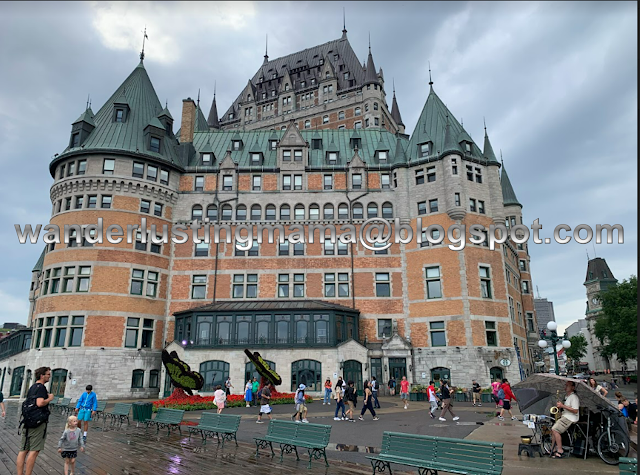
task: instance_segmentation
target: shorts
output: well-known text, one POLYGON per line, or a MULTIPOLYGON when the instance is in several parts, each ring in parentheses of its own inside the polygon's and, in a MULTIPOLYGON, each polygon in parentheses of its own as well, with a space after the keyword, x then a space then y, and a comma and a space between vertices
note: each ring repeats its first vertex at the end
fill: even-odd
POLYGON ((39 451, 43 450, 45 445, 46 431, 47 424, 44 423, 39 426, 35 428, 28 428, 30 429, 22 428, 22 437, 20 445, 20 451, 39 451))
POLYGON ((405 400, 408 399, 408 393, 401 392, 400 394, 400 398, 405 400))
POLYGON ((225 405, 225 403, 223 402, 216 402, 216 405, 218 409, 224 409, 225 405))
POLYGON ((565 432, 573 423, 568 419, 566 417, 562 417, 552 426, 552 430, 553 430, 561 434, 565 432))
POLYGON ((80 421, 90 421, 92 420, 91 415, 91 410, 89 409, 80 409, 77 416, 79 422, 80 421))
POLYGON ((77 458, 77 450, 75 451, 65 451, 61 452, 61 454, 62 458, 66 458, 73 459, 77 458))
POLYGON ((262 405, 260 408, 260 415, 263 414, 270 414, 272 410, 270 406, 267 403, 266 405, 262 405))
POLYGON ((510 404, 510 400, 503 400, 503 408, 506 410, 510 410, 511 408, 510 404))
POLYGON ((355 406, 354 402, 349 400, 348 402, 347 400, 348 406, 350 411, 354 411, 355 410, 355 406))
POLYGON ((296 411, 299 413, 303 412, 307 410, 306 406, 303 402, 302 404, 296 404, 296 411))

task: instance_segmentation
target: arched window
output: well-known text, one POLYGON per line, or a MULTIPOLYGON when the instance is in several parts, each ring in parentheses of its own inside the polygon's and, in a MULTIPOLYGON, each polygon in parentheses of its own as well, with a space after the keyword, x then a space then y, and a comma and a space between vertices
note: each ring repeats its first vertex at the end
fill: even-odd
POLYGON ((368 204, 367 211, 367 218, 371 218, 378 217, 378 207, 376 203, 372 202, 368 204))
MULTIPOLYGON (((245 382, 256 378, 259 383, 261 380, 261 376, 257 371, 253 362, 245 363, 245 382)), ((276 365, 273 361, 264 360, 268 365, 271 370, 275 372, 276 370, 276 365)))
POLYGON ((281 206, 280 211, 280 219, 283 220, 290 220, 291 217, 290 212, 290 206, 286 204, 285 204, 281 206))
POLYGON ((314 326, 315 342, 318 344, 327 344, 329 341, 329 315, 314 315, 314 326))
POLYGON ((260 205, 252 205, 251 210, 251 220, 258 221, 262 219, 262 213, 260 205))
POLYGON ((382 206, 382 217, 386 219, 394 218, 393 217, 393 205, 388 202, 384 202, 382 206))
POLYGON ((450 380, 450 371, 448 368, 440 367, 436 367, 431 370, 431 378, 435 383, 435 388, 439 388, 443 380, 450 380))
POLYGON ((299 220, 304 220, 305 218, 305 209, 304 205, 300 204, 295 205, 294 214, 294 219, 299 220))
POLYGON ((245 221, 247 218, 247 209, 245 205, 238 205, 236 209, 236 220, 239 221, 245 221))
POLYGON ((341 203, 338 207, 338 219, 348 219, 349 217, 348 205, 345 203, 341 203))
POLYGON ((222 206, 222 214, 221 219, 226 221, 230 221, 232 218, 232 208, 230 204, 226 204, 222 206))
POLYGON ((352 208, 353 215, 353 219, 363 219, 363 208, 362 204, 358 203, 355 203, 352 208))
POLYGON ((203 213, 203 209, 201 205, 194 205, 192 209, 192 213, 191 218, 193 220, 198 220, 202 219, 203 213))
POLYGON ((131 388, 143 388, 144 386, 144 370, 140 369, 139 369, 132 371, 132 379, 131 388))
POLYGON ((149 384, 149 388, 159 388, 159 370, 152 370, 150 371, 149 384))
POLYGON ((321 363, 319 361, 311 360, 299 360, 292 363, 291 370, 291 390, 295 391, 300 384, 304 384, 308 391, 321 391, 322 387, 321 363))
POLYGON ((223 386, 229 375, 229 363, 217 360, 209 360, 211 361, 206 361, 200 364, 199 373, 203 376, 204 384, 201 391, 206 392, 211 392, 215 391, 216 386, 219 385, 223 386))
POLYGON ((276 209, 275 205, 271 204, 266 206, 265 210, 266 214, 265 219, 268 220, 276 220, 276 209))
POLYGON ((333 204, 325 204, 323 212, 323 217, 328 220, 330 219, 334 219, 334 208, 333 204))
POLYGON ((217 210, 217 206, 214 204, 207 206, 207 217, 211 220, 217 220, 218 216, 217 210))
POLYGON ((311 204, 309 210, 309 219, 314 220, 318 220, 320 217, 320 213, 319 206, 316 204, 311 204))

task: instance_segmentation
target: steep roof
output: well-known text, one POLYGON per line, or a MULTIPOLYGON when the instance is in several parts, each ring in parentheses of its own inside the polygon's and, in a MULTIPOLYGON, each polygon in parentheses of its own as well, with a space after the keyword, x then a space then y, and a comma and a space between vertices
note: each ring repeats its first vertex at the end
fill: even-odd
POLYGON ((430 87, 430 92, 410 139, 408 152, 410 156, 416 156, 419 145, 428 142, 434 143, 430 154, 435 157, 444 155, 448 148, 462 154, 459 144, 461 140, 471 140, 471 154, 465 152, 464 155, 482 161, 486 161, 481 150, 470 137, 462 126, 434 91, 433 87, 430 87), (449 132, 447 135, 447 121, 449 125, 449 132))
POLYGON ((506 169, 503 164, 501 175, 501 182, 504 206, 516 205, 522 208, 522 204, 518 200, 516 196, 506 171, 506 169))
POLYGON ((208 126, 211 128, 217 129, 220 127, 217 109, 216 98, 215 93, 214 95, 211 107, 209 113, 207 121, 208 126))
POLYGON ((77 120, 71 124, 75 124, 79 122, 85 122, 95 127, 94 116, 94 114, 91 108, 92 107, 88 107, 81 115, 77 120))
POLYGON ((69 153, 82 150, 121 151, 144 154, 159 160, 174 163, 179 163, 176 147, 175 136, 165 136, 166 140, 162 140, 161 154, 147 150, 144 139, 144 130, 155 118, 160 116, 162 112, 168 113, 168 109, 163 109, 142 61, 138 65, 105 103, 93 118, 95 128, 83 143, 81 147, 72 148, 68 146, 54 161, 59 160, 69 153), (113 117, 115 104, 127 105, 129 109, 125 122, 114 122, 113 117))
POLYGON ((195 127, 194 131, 201 132, 205 132, 209 130, 209 127, 207 119, 205 118, 201 108, 200 109, 199 104, 196 109, 196 114, 195 127))
POLYGON ((585 282, 601 280, 599 281, 615 281, 617 282, 606 261, 604 258, 595 258, 589 260, 588 263, 587 272, 585 282))
POLYGON ((177 312, 173 315, 178 315, 196 312, 220 312, 218 311, 232 312, 282 310, 323 310, 321 311, 333 310, 342 312, 359 313, 359 310, 320 300, 312 300, 308 299, 300 300, 287 300, 277 299, 279 300, 229 301, 221 301, 177 312))
POLYGON ((45 246, 39 258, 34 266, 34 267, 31 272, 41 272, 43 268, 43 264, 46 252, 47 247, 45 246))
MULTIPOLYGON (((255 90, 257 101, 263 92, 267 94, 267 98, 272 99, 271 93, 272 89, 278 91, 283 77, 288 70, 292 80, 292 90, 297 91, 311 87, 310 78, 315 78, 317 82, 322 81, 320 60, 328 60, 335 70, 342 73, 337 75, 338 90, 362 86, 365 78, 363 69, 345 34, 342 38, 335 40, 285 56, 268 61, 260 66, 250 81, 255 90), (349 79, 344 78, 345 71, 350 73, 349 79), (301 81, 305 81, 305 87, 301 86, 301 81), (341 72, 339 68, 340 64, 344 66, 341 72), (272 79, 273 74, 277 74, 276 79, 272 79)), ((238 111, 244 87, 239 95, 221 118, 223 122, 228 119, 228 114, 238 111)))
POLYGON ((371 51, 371 47, 369 47, 369 51, 367 60, 367 64, 366 68, 364 85, 371 84, 379 84, 379 81, 372 55, 371 51))
POLYGON ((492 147, 485 127, 485 135, 484 140, 483 155, 485 159, 489 162, 495 163, 499 163, 498 162, 492 147))
POLYGON ((392 104, 391 115, 397 125, 405 125, 402 121, 401 115, 399 109, 396 98, 395 90, 394 88, 392 104))

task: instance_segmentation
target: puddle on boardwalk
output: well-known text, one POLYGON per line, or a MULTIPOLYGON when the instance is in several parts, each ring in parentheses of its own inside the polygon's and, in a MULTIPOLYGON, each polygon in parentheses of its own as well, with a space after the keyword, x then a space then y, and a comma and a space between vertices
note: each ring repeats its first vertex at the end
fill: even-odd
POLYGON ((359 446, 355 445, 337 444, 328 444, 327 449, 336 451, 349 452, 357 452, 372 453, 372 454, 379 453, 375 447, 359 446))

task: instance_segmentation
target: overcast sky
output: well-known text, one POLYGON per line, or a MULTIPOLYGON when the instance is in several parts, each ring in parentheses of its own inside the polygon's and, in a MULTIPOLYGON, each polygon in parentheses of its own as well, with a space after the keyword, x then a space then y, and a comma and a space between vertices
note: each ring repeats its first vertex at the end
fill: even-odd
POLYGON ((18 3, 0 2, 0 162, 2 166, 0 193, 0 322, 26 322, 31 271, 43 246, 18 243, 13 224, 47 224, 51 213, 49 161, 67 146, 72 122, 82 113, 89 93, 95 112, 137 65, 145 24, 148 32, 145 65, 161 102, 167 100, 178 129, 183 98, 200 96, 207 113, 217 81, 218 112, 223 113, 262 64, 267 33, 271 60, 341 37, 343 6, 350 44, 362 62, 366 59, 369 32, 376 66, 383 68, 389 94, 393 78, 407 133, 411 133, 428 94, 428 64, 430 60, 436 92, 482 148, 484 116, 496 155, 501 150, 527 224, 539 217, 544 237, 558 224, 622 224, 625 230, 624 245, 530 244, 533 285, 539 288, 540 295, 554 302, 556 316, 561 328, 584 316, 587 255, 604 257, 618 280, 637 274, 637 8, 636 2, 507 3, 363 2, 117 3, 18 3))

